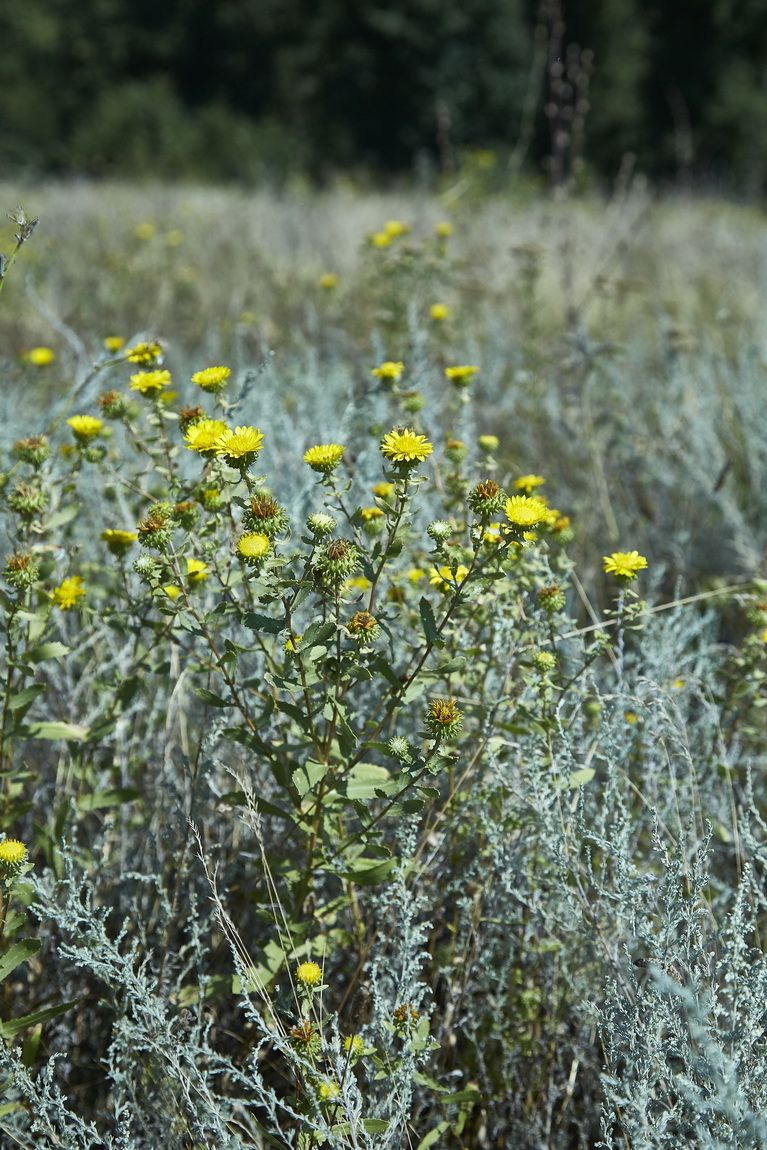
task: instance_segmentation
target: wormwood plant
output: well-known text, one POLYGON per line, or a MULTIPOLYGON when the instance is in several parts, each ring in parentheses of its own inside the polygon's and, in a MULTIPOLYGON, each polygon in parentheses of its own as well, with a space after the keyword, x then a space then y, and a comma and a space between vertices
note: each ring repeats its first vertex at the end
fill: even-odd
POLYGON ((648 561, 634 549, 604 556, 612 601, 591 627, 570 619, 573 524, 547 501, 543 475, 500 476, 498 437, 471 430, 477 364, 440 364, 441 394, 432 400, 411 386, 406 363, 384 359, 360 382, 342 442, 319 442, 308 418, 285 446, 271 424, 263 373, 204 365, 182 381, 161 341, 148 337, 128 348, 117 337, 60 404, 11 447, 2 487, 9 544, 2 594, 4 656, 0 955, 4 1088, 0 1127, 9 1144, 78 1147, 542 1147, 765 1145, 764 1086, 753 1048, 760 1041, 765 797, 759 771, 766 615, 750 603, 752 636, 734 656, 715 644, 712 619, 678 609, 659 615, 638 596, 648 561))

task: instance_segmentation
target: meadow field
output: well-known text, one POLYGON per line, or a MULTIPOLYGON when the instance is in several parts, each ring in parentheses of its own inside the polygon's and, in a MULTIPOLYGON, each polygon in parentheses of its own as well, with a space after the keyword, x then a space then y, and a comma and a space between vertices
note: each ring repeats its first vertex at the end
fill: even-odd
POLYGON ((611 199, 564 200, 490 184, 478 163, 442 194, 293 187, 282 192, 96 184, 0 185, 6 277, 0 281, 3 554, 0 867, 0 1146, 121 1150, 353 1147, 362 1150, 619 1150, 767 1148, 767 798, 764 706, 767 701, 767 333, 767 224, 760 208, 690 197, 658 198, 638 181, 617 186, 611 199))

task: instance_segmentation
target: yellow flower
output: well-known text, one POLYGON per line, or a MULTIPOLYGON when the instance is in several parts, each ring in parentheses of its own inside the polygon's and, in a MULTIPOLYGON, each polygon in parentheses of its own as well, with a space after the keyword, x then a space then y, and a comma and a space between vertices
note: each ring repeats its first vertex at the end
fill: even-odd
POLYGON ((38 347, 30 350, 27 357, 29 362, 36 366, 46 366, 55 360, 55 353, 50 349, 46 347, 38 347))
POLYGON ((216 454, 221 457, 230 466, 243 468, 248 466, 252 463, 263 446, 263 435, 261 431, 251 426, 239 426, 234 429, 221 434, 215 445, 216 454))
POLYGON ((372 369, 371 373, 383 381, 389 383, 396 383, 402 375, 405 369, 402 362, 385 361, 378 368, 372 369))
POLYGON ((430 584, 436 586, 442 591, 449 591, 454 590, 457 584, 461 584, 469 573, 469 569, 463 564, 459 564, 454 572, 450 566, 446 565, 439 568, 432 567, 430 570, 430 584))
POLYGON ((523 491, 526 495, 530 495, 534 489, 546 482, 542 476, 531 474, 527 474, 514 481, 514 487, 516 490, 523 491))
POLYGON ((237 551, 246 562, 256 563, 263 559, 269 552, 271 548, 271 541, 267 535, 259 532, 252 532, 242 535, 237 544, 237 551))
POLYGON ((313 962, 304 962, 299 965, 296 970, 296 979, 305 986, 310 987, 316 986, 322 980, 322 971, 319 965, 313 962))
POLYGON ((210 573, 210 569, 203 561, 193 558, 187 558, 186 562, 188 575, 190 584, 199 584, 205 581, 208 577, 210 573))
POLYGON ((382 454, 396 463, 404 464, 421 463, 433 452, 433 445, 427 440, 426 436, 417 434, 410 429, 394 429, 384 436, 380 446, 382 454))
POLYGON ((225 422, 220 420, 203 419, 189 426, 184 437, 188 449, 202 453, 213 451, 216 445, 223 435, 229 430, 225 422))
POLYGON ((446 368, 444 373, 446 377, 455 387, 462 388, 468 386, 472 378, 479 370, 479 366, 460 365, 446 368))
POLYGON ((304 461, 314 470, 319 473, 328 474, 334 470, 340 462, 345 450, 344 446, 335 443, 331 444, 317 445, 307 450, 303 457, 304 461))
POLYGON ((104 426, 103 421, 96 417, 88 415, 77 415, 69 418, 66 422, 71 428, 77 440, 83 443, 86 443, 100 434, 104 426))
POLYGON ((371 581, 363 575, 350 576, 346 581, 344 585, 347 590, 364 592, 372 586, 371 581))
POLYGON ((500 533, 501 527, 500 523, 489 523, 482 536, 483 542, 490 544, 499 544, 503 542, 503 538, 500 533))
POLYGON ((231 370, 227 367, 221 366, 215 366, 197 372, 192 375, 191 380, 193 383, 199 386, 205 391, 214 394, 222 390, 231 374, 231 370))
POLYGON ((319 1084, 317 1092, 320 1101, 326 1102, 331 1101, 339 1096, 339 1089, 337 1085, 328 1081, 323 1081, 319 1084))
POLYGON ((605 572, 613 575, 620 580, 629 582, 636 578, 640 570, 648 566, 647 559, 634 550, 630 552, 616 552, 603 558, 605 572))
POLYGON ((165 238, 166 244, 171 247, 178 246, 183 243, 184 235, 182 231, 178 229, 172 229, 166 233, 165 238))
POLYGON ((454 229, 452 223, 448 221, 440 221, 435 225, 434 232, 440 238, 446 238, 453 234, 454 229))
POLYGON ((24 843, 18 840, 6 839, 0 845, 0 867, 7 866, 17 866, 26 860, 27 856, 27 849, 24 843))
POLYGON ((370 241, 373 246, 378 248, 382 248, 390 245, 392 241, 392 237, 386 230, 381 232, 375 233, 370 237, 370 241))
POLYGON ((373 486, 372 491, 375 496, 385 501, 391 500, 392 497, 395 491, 395 484, 391 482, 382 482, 373 486))
POLYGON ((338 276, 333 273, 324 273, 319 279, 318 286, 326 290, 332 290, 338 285, 338 276))
POLYGON ((421 581, 426 576, 426 572, 420 568, 414 567, 407 570, 407 577, 410 583, 414 585, 421 581))
POLYGON ((369 522, 383 517, 384 513, 380 508, 373 506, 362 508, 360 512, 361 519, 365 522, 369 522))
POLYGON ((144 394, 148 394, 151 392, 160 392, 171 383, 171 373, 167 370, 155 370, 147 372, 140 372, 130 377, 130 388, 144 394))
POLYGON ((147 365, 155 361, 162 353, 162 349, 159 343, 155 340, 148 342, 141 342, 132 347, 125 350, 125 355, 128 362, 141 365, 147 365))
POLYGON ((172 600, 174 600, 181 595, 181 588, 175 585, 167 585, 162 587, 162 589, 167 596, 172 600))
POLYGON ((106 529, 101 533, 100 538, 107 543, 107 547, 113 554, 122 555, 126 553, 138 538, 138 533, 117 529, 106 529))
POLYGON ((156 232, 155 226, 150 222, 143 222, 136 225, 134 233, 137 238, 144 241, 150 240, 155 236, 156 232))
POLYGON ((547 519, 550 510, 542 500, 532 496, 513 496, 506 501, 504 508, 507 519, 513 527, 529 529, 538 525, 547 519))
POLYGON ((73 608, 77 605, 79 599, 85 596, 86 592, 82 579, 78 576, 72 576, 62 581, 61 585, 51 593, 51 597, 55 605, 59 606, 63 610, 67 610, 73 608))
POLYGON ((440 303, 436 303, 430 306, 430 317, 436 321, 443 321, 449 318, 451 314, 451 310, 448 305, 440 303))
POLYGON ((297 634, 289 637, 284 644, 284 650, 288 653, 294 653, 297 651, 302 638, 302 635, 297 634))
POLYGON ((108 336, 103 341, 103 345, 108 352, 115 353, 121 350, 124 346, 126 341, 122 336, 108 336))
POLYGON ((362 1038, 358 1035, 345 1037, 343 1047, 346 1052, 351 1052, 353 1056, 357 1056, 361 1054, 364 1049, 364 1043, 362 1038))
POLYGON ((397 220, 388 220, 384 227, 384 232, 393 239, 407 233, 410 230, 409 225, 397 220))

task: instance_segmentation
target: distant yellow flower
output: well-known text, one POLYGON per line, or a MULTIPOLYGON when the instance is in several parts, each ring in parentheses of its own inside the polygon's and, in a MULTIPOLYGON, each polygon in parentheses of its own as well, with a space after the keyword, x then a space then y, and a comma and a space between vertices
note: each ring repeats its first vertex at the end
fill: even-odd
POLYGON ((150 222, 141 222, 135 228, 134 233, 137 238, 144 241, 152 240, 156 233, 156 227, 150 222))
POLYGON ((199 584, 205 581, 208 577, 210 573, 210 569, 203 561, 193 558, 187 558, 186 562, 188 575, 190 584, 199 584))
POLYGON ((426 577, 426 573, 423 569, 415 567, 407 569, 407 577, 410 583, 414 585, 416 584, 426 577))
POLYGON ((222 458, 229 466, 244 468, 252 463, 263 446, 263 435, 260 430, 251 426, 239 426, 234 429, 221 434, 215 445, 216 454, 222 458))
POLYGON ((370 237, 370 241, 373 246, 378 248, 382 248, 390 245, 392 241, 392 237, 386 230, 381 232, 375 233, 370 237))
POLYGON ((430 584, 436 586, 442 591, 449 591, 454 590, 457 584, 461 584, 469 574, 469 569, 463 564, 459 564, 454 571, 450 566, 446 565, 439 568, 432 567, 430 570, 430 584))
POLYGON ((173 601, 181 595, 181 588, 176 585, 164 585, 162 589, 167 596, 173 601))
POLYGON ((126 340, 120 336, 108 336, 103 340, 103 344, 106 350, 112 353, 115 353, 119 351, 124 347, 126 340))
POLYGON ((397 220, 390 220, 385 223, 384 229, 385 233, 391 237, 395 238, 407 233, 410 229, 407 224, 397 220))
POLYGON ((165 238, 166 244, 172 247, 181 245, 184 239, 184 235, 182 231, 178 229, 172 229, 166 233, 165 238))
POLYGON ((78 576, 72 576, 62 581, 61 585, 51 593, 51 597, 55 605, 59 606, 63 610, 74 608, 77 604, 79 599, 85 596, 86 592, 82 579, 78 576))
POLYGON ((375 496, 386 501, 390 500, 394 494, 395 490, 395 484, 391 482, 381 482, 373 486, 372 491, 375 496))
POLYGON ((153 340, 149 342, 140 342, 132 347, 125 350, 125 356, 128 362, 141 365, 149 365, 161 356, 163 350, 157 341, 153 340))
POLYGON ((339 444, 333 443, 314 446, 306 451, 303 457, 304 461, 315 471, 322 474, 329 474, 338 466, 346 448, 339 444))
POLYGON ((506 501, 504 508, 507 519, 512 526, 518 528, 532 528, 545 521, 550 511, 542 500, 532 496, 513 496, 506 501))
POLYGON ((482 536, 483 542, 490 544, 499 544, 503 542, 503 538, 500 533, 501 529, 500 523, 489 523, 482 536))
POLYGON ((88 415, 75 415, 66 421, 71 428, 77 440, 82 443, 86 443, 99 435, 104 426, 103 421, 96 417, 88 415))
POLYGON ((107 547, 113 554, 122 555, 126 553, 138 538, 138 534, 134 532, 117 529, 106 529, 101 533, 100 538, 107 543, 107 547))
POLYGON ((335 1083, 328 1081, 321 1081, 318 1087, 317 1091, 320 1101, 326 1102, 331 1101, 339 1096, 339 1088, 335 1083))
POLYGON ((410 464, 423 462, 433 451, 433 445, 427 440, 425 435, 418 435, 410 429, 394 429, 384 436, 380 448, 382 454, 394 462, 401 464, 410 464))
POLYGON ((479 435, 477 442, 481 450, 487 454, 491 454, 497 450, 500 444, 500 440, 496 435, 479 435))
POLYGON ((451 314, 451 309, 448 305, 440 303, 436 303, 430 306, 430 317, 436 321, 443 321, 449 318, 451 314))
POLYGON ((640 570, 648 567, 647 559, 635 550, 627 553, 617 552, 603 558, 605 572, 613 575, 620 580, 629 582, 636 578, 640 570))
POLYGON ((400 379, 405 369, 405 365, 401 362, 386 361, 378 367, 371 370, 371 373, 383 381, 389 383, 395 383, 400 379))
POLYGON ((374 506, 362 508, 360 512, 361 519, 365 522, 370 522, 383 517, 384 513, 380 508, 374 506))
POLYGON ((363 575, 357 575, 349 577, 346 581, 344 585, 347 590, 364 592, 372 586, 371 581, 363 575))
POLYGON ((435 234, 440 238, 446 238, 453 234, 454 228, 452 223, 448 221, 440 221, 435 225, 434 230, 435 234))
POLYGON ((265 557, 269 552, 272 546, 270 538, 263 533, 255 532, 243 534, 237 543, 237 551, 246 562, 256 563, 265 557))
POLYGON ((333 273, 326 273, 321 275, 318 281, 318 286, 323 289, 328 290, 334 289, 338 283, 338 276, 333 273))
POLYGON ((17 866, 26 860, 27 856, 27 849, 24 843, 18 840, 6 839, 0 845, 0 867, 7 866, 17 866))
POLYGON ((302 635, 297 634, 289 637, 284 644, 284 650, 288 653, 294 653, 297 651, 301 641, 302 635))
POLYGON ((473 377, 479 370, 479 366, 462 365, 446 368, 444 373, 446 377, 455 387, 462 388, 467 387, 471 381, 473 377))
POLYGON ((523 491, 526 495, 530 495, 534 489, 546 482, 543 476, 532 474, 527 474, 514 481, 514 487, 516 490, 523 491))
POLYGON ((193 374, 190 381, 202 388, 204 391, 215 394, 222 390, 231 374, 231 369, 224 366, 217 366, 204 369, 193 374))
POLYGON ((161 369, 147 372, 140 372, 130 377, 130 389, 138 391, 145 395, 154 392, 160 392, 171 383, 171 373, 167 370, 161 369))
POLYGON ((304 962, 299 965, 296 970, 296 980, 306 986, 313 987, 321 981, 322 977, 322 971, 318 964, 311 962, 304 962))
POLYGON ((203 419, 189 426, 184 437, 188 449, 203 453, 213 451, 216 445, 223 435, 229 430, 225 422, 220 420, 203 419))
POLYGON ((639 715, 633 711, 628 710, 624 712, 624 718, 627 723, 631 725, 636 725, 639 720, 639 715))
POLYGON ((46 366, 55 360, 55 354, 50 348, 44 347, 37 347, 29 351, 27 358, 29 362, 36 366, 46 366))

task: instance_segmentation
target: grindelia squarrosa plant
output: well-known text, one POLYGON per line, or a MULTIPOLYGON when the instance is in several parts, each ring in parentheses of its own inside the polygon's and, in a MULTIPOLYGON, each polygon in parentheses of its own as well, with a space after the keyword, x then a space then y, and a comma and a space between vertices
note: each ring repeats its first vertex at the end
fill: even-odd
MULTIPOLYGON (((472 393, 482 366, 419 358, 416 380, 397 342, 368 364, 348 414, 320 435, 307 412, 286 440, 255 372, 208 361, 183 374, 160 336, 107 339, 103 357, 7 449, 2 491, 7 548, 3 576, 2 812, 0 942, 3 1145, 131 1148, 248 1147, 700 1147, 767 1146, 765 902, 765 796, 762 747, 767 605, 743 591, 747 635, 736 652, 717 644, 716 619, 695 604, 646 603, 654 572, 640 551, 592 544, 606 594, 598 619, 581 621, 572 588, 582 586, 567 554, 578 520, 552 505, 542 474, 501 475, 498 436, 474 425, 472 393)), ((388 225, 386 249, 406 233, 388 225)))

